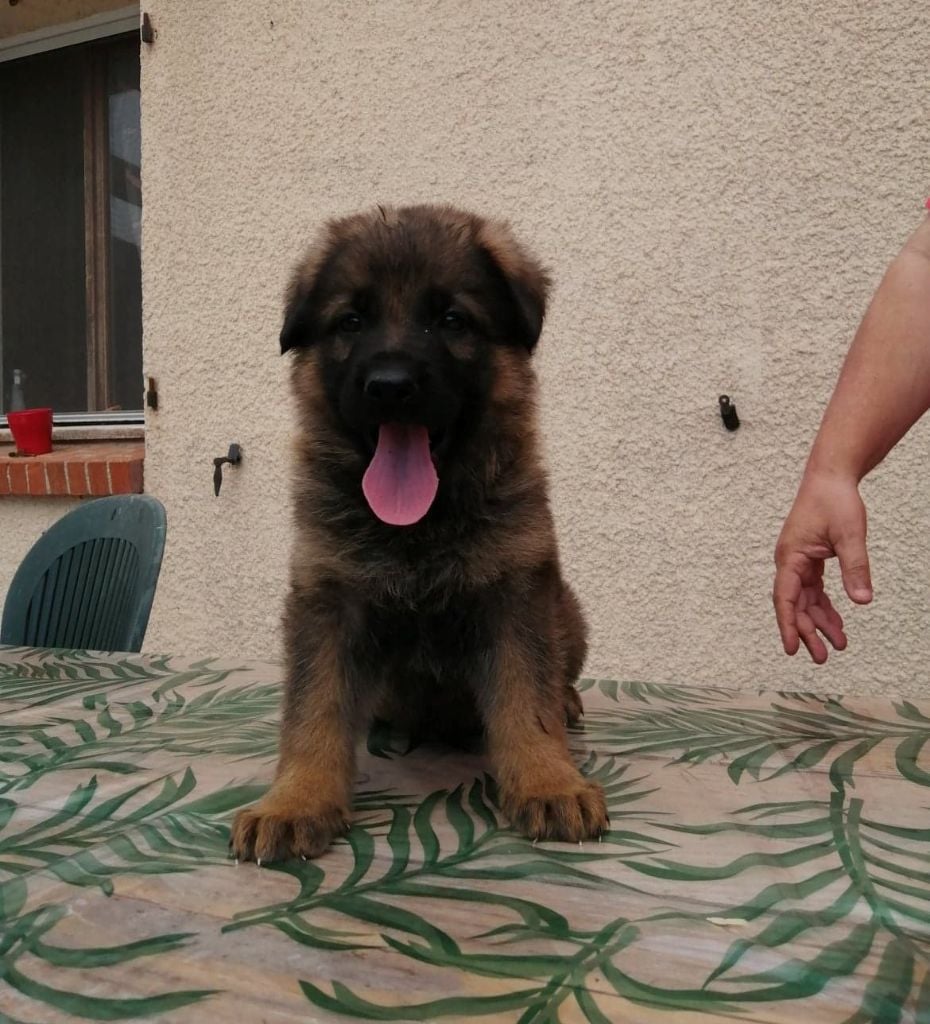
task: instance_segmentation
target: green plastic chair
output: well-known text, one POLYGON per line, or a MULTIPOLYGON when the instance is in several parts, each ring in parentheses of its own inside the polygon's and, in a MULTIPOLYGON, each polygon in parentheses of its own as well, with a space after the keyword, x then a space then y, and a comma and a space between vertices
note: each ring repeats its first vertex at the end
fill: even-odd
POLYGON ((149 495, 121 495, 85 502, 65 515, 42 535, 23 559, 9 586, 0 627, 0 643, 18 646, 138 652, 143 642, 161 566, 166 533, 166 513, 161 503, 149 495))

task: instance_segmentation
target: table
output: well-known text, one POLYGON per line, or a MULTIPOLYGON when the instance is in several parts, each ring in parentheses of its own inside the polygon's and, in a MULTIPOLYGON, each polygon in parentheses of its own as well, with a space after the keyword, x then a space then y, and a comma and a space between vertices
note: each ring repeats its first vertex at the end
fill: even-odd
POLYGON ((869 697, 825 698, 808 693, 754 693, 637 682, 583 681, 587 725, 571 737, 584 770, 606 786, 613 829, 600 844, 534 844, 511 833, 495 809, 494 786, 480 757, 438 749, 413 749, 382 725, 373 730, 360 761, 356 821, 351 833, 320 860, 259 867, 227 859, 229 818, 263 791, 273 771, 281 669, 271 664, 0 647, 0 1019, 48 1024, 75 1019, 254 1022, 374 1020, 557 1022, 930 1022, 930 703, 869 697))

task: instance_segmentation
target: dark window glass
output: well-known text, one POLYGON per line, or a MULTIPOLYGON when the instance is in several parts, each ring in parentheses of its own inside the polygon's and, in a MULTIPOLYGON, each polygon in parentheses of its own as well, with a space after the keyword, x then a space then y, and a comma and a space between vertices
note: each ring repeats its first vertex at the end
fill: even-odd
POLYGON ((66 48, 0 65, 0 413, 14 405, 14 376, 18 379, 26 406, 51 405, 56 413, 142 409, 140 234, 141 205, 138 41, 133 37, 66 48))
POLYGON ((142 328, 140 239, 142 206, 139 65, 138 47, 133 39, 110 51, 108 63, 108 93, 110 286, 109 305, 111 343, 109 383, 111 403, 125 409, 142 408, 142 328))

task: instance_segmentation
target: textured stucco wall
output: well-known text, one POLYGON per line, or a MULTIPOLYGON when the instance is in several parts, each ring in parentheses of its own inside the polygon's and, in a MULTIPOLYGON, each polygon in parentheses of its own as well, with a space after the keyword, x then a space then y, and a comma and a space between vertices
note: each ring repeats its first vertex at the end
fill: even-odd
POLYGON ((282 286, 292 262, 321 218, 378 202, 444 199, 507 217, 552 267, 557 283, 538 360, 553 492, 567 567, 589 611, 594 639, 589 671, 637 679, 805 688, 930 690, 930 515, 927 478, 930 423, 920 426, 867 484, 877 604, 851 616, 852 650, 820 670, 780 655, 769 598, 773 544, 846 346, 885 265, 916 220, 930 185, 930 7, 904 0, 881 3, 684 0, 666 3, 342 2, 152 2, 147 4, 158 38, 143 54, 145 367, 160 380, 161 408, 148 422, 147 485, 169 507, 170 539, 147 647, 195 653, 276 654, 289 536, 286 481, 290 430, 285 361, 275 355, 282 286), (246 460, 213 499, 210 463, 232 440, 242 443, 246 460), (744 427, 733 436, 722 430, 716 406, 721 391, 734 395, 744 427))
POLYGON ((8 584, 14 572, 36 538, 75 504, 73 500, 53 498, 40 500, 16 497, 0 496, 0 607, 3 602, 8 584))

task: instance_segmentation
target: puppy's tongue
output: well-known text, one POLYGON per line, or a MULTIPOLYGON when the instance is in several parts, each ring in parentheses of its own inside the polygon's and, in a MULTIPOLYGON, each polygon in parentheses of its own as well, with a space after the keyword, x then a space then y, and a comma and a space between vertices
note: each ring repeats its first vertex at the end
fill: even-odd
POLYGON ((412 525, 425 516, 432 504, 438 490, 438 479, 430 452, 428 430, 422 426, 395 424, 382 424, 379 429, 378 444, 373 458, 362 480, 363 493, 375 515, 385 523, 398 526, 412 525))

